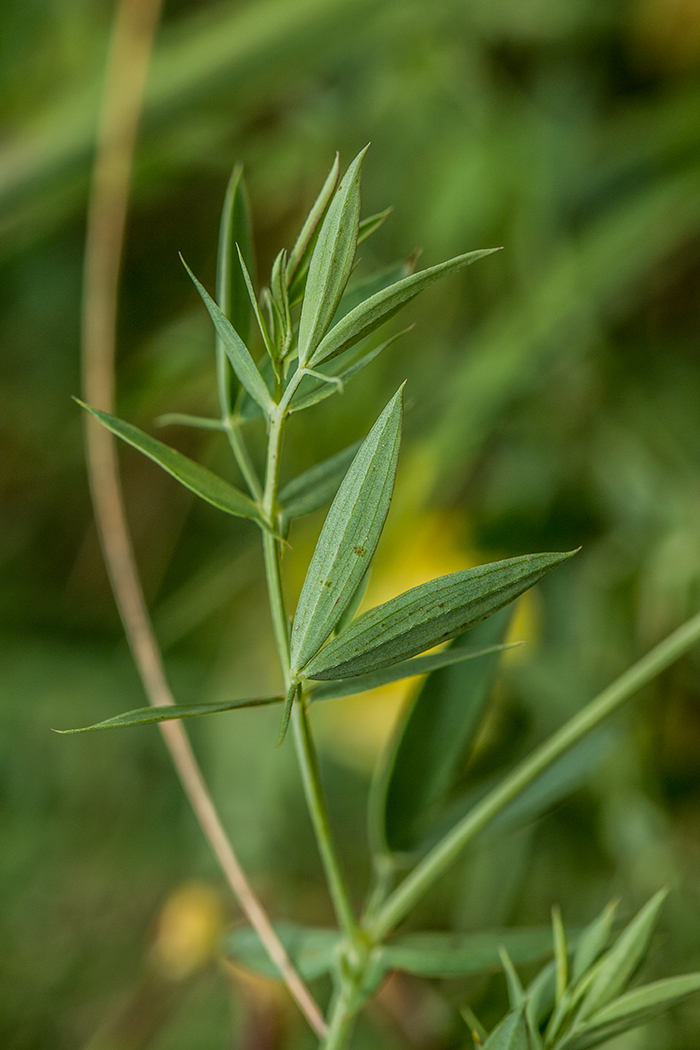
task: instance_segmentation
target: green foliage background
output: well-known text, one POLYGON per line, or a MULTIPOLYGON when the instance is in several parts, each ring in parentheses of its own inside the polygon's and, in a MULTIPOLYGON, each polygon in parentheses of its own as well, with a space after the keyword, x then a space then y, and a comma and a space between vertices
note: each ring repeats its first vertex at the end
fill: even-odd
MULTIPOLYGON (((365 215, 394 204, 393 218, 360 250, 366 270, 423 249, 422 266, 471 249, 503 244, 507 250, 432 288, 409 312, 418 324, 340 397, 298 419, 287 447, 288 476, 362 436, 399 382, 408 378, 402 478, 389 541, 396 543, 430 505, 454 512, 463 545, 485 559, 583 545, 583 552, 539 588, 536 636, 501 688, 484 758, 503 768, 700 606, 700 371, 698 360, 700 249, 700 2, 690 0, 245 0, 236 3, 172 0, 167 5, 148 94, 128 237, 120 322, 119 414, 146 429, 161 411, 207 412, 215 405, 212 328, 177 257, 178 249, 211 289, 220 206, 232 164, 244 161, 252 197, 260 273, 293 237, 338 148, 345 163, 371 138, 363 176, 365 215)), ((86 192, 111 5, 77 0, 6 0, 0 7, 0 268, 2 563, 0 679, 2 838, 0 850, 0 1041, 7 1050, 307 1046, 303 1025, 270 991, 239 992, 216 963, 177 983, 155 973, 149 952, 162 903, 183 881, 196 878, 219 890, 230 920, 235 916, 152 727, 72 738, 54 737, 49 728, 86 724, 144 703, 123 642, 91 520, 78 411, 69 396, 79 390, 78 327, 86 192), (121 1009, 130 1015, 130 1032, 109 1044, 94 1033, 121 1009), (269 997, 276 1023, 266 1028, 251 1005, 269 997)), ((544 923, 555 900, 573 926, 587 920, 615 893, 628 915, 664 882, 672 887, 652 965, 654 976, 700 968, 700 696, 697 653, 673 667, 594 743, 568 795, 540 818, 483 843, 421 908, 431 928, 544 923)), ((126 497, 147 592, 180 702, 264 692, 277 681, 253 526, 220 517, 128 449, 123 454, 126 497)), ((236 844, 275 916, 321 924, 332 920, 290 750, 274 751, 278 712, 261 709, 201 720, 191 731, 236 844)), ((355 1037, 357 1047, 459 1047, 468 1037, 454 1010, 467 999, 491 1021, 504 1006, 503 979, 473 982, 395 982, 355 1037)), ((323 767, 343 854, 359 900, 368 882, 363 810, 368 776, 328 753, 323 767)), ((629 1050, 696 1048, 700 1014, 693 1004, 620 1044, 629 1050)), ((218 469, 226 460, 219 437, 172 431, 179 448, 218 469)), ((308 551, 312 531, 299 531, 296 545, 308 551)))

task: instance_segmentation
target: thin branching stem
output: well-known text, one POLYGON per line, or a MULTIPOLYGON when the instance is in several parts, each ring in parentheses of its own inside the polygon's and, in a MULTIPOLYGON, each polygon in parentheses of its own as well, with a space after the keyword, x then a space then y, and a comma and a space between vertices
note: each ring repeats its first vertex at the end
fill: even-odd
MULTIPOLYGON (((115 14, 90 197, 85 254, 82 320, 83 394, 88 404, 112 412, 115 398, 114 370, 118 290, 134 151, 153 43, 160 15, 161 0, 120 0, 115 14)), ((86 435, 88 465, 95 516, 112 585, 129 644, 149 702, 156 707, 174 703, 147 610, 137 570, 123 503, 114 438, 88 415, 86 435)), ((236 898, 315 1032, 322 1037, 327 1029, 321 1012, 293 966, 268 917, 250 885, 225 832, 181 721, 170 721, 159 726, 179 778, 204 833, 236 898)))

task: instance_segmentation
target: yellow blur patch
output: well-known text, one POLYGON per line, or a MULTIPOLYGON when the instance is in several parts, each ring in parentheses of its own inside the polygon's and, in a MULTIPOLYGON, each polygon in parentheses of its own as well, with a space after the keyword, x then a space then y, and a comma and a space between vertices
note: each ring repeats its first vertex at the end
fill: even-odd
MULTIPOLYGON (((423 513, 413 521, 403 519, 400 529, 394 528, 391 534, 392 543, 390 549, 383 545, 374 561, 370 583, 360 611, 382 603, 413 587, 439 576, 469 568, 483 560, 465 544, 466 527, 464 516, 453 511, 423 513)), ((340 762, 363 772, 371 771, 379 753, 393 731, 398 715, 419 680, 414 678, 400 681, 354 697, 312 705, 311 712, 319 745, 340 762)))
POLYGON ((700 0, 638 0, 633 9, 632 35, 632 45, 636 56, 644 65, 671 72, 682 72, 700 63, 700 0))
POLYGON ((167 900, 159 917, 156 937, 151 954, 152 963, 161 975, 172 980, 182 980, 203 966, 215 955, 217 943, 223 928, 224 914, 220 898, 213 888, 204 883, 190 883, 179 888, 167 900))

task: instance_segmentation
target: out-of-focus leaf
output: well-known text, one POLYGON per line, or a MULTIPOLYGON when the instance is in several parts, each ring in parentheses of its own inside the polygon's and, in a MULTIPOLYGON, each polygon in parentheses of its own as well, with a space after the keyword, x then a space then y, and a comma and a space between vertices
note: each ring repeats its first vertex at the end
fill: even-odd
POLYGON ((393 489, 400 444, 402 416, 402 387, 384 410, 360 448, 346 474, 330 509, 310 563, 294 617, 291 640, 292 674, 298 674, 323 644, 352 598, 373 557, 389 508, 393 489))
POLYGON ((359 219, 361 163, 368 147, 364 148, 349 166, 328 208, 311 257, 299 325, 298 346, 299 362, 302 367, 309 362, 332 321, 350 275, 356 249, 359 219))
POLYGON ((260 406, 267 415, 274 404, 268 389, 246 346, 232 325, 209 295, 183 260, 183 264, 196 287, 209 313, 236 375, 241 383, 260 406))
POLYGON ((661 980, 636 989, 612 1001, 604 1008, 596 1013, 583 1025, 577 1024, 563 1040, 557 1043, 557 1050, 587 1050, 646 1022, 700 990, 700 972, 661 980))
POLYGON ((99 410, 90 407, 76 398, 77 403, 88 411, 114 434, 146 455, 192 492, 219 509, 234 516, 252 519, 263 527, 268 527, 256 503, 235 487, 209 470, 130 424, 99 410))
POLYGON ((414 588, 359 617, 343 635, 333 640, 307 664, 306 676, 318 680, 356 676, 408 658, 460 634, 505 606, 536 583, 574 552, 525 555, 443 576, 414 588))
POLYGON ((459 649, 451 648, 439 653, 414 658, 368 674, 347 679, 325 682, 312 689, 309 695, 312 701, 332 699, 355 694, 373 689, 398 680, 425 674, 469 660, 479 657, 485 657, 512 647, 504 645, 495 645, 482 648, 467 649, 463 648, 459 649))
POLYGON ((663 889, 653 896, 650 900, 619 936, 612 948, 604 955, 598 964, 595 977, 590 986, 577 1014, 577 1023, 582 1022, 614 999, 631 978, 644 957, 662 905, 669 891, 663 889))
POLYGON ((384 772, 378 781, 370 812, 372 841, 383 843, 385 849, 401 852, 414 849, 425 833, 426 824, 448 792, 459 767, 476 735, 497 673, 500 647, 511 618, 511 609, 504 609, 456 639, 443 655, 453 654, 459 661, 461 653, 482 647, 491 648, 491 655, 474 663, 462 664, 432 673, 414 699, 385 763, 384 772))
MULTIPOLYGON (((305 928, 289 923, 275 924, 276 931, 296 969, 304 980, 313 980, 332 970, 334 966, 336 948, 341 938, 338 931, 324 928, 305 928)), ((235 963, 269 977, 281 979, 280 973, 253 929, 247 926, 236 929, 224 938, 224 950, 227 957, 235 963)))
MULTIPOLYGON (((410 327, 394 335, 363 355, 351 365, 341 371, 335 372, 331 369, 327 374, 336 376, 343 386, 369 364, 377 358, 385 349, 410 330, 414 326, 410 327)), ((327 382, 320 382, 316 388, 292 402, 290 413, 299 412, 314 405, 338 392, 338 386, 327 382)))
POLYGON ((483 1050, 531 1050, 531 1047, 524 1006, 509 1014, 497 1027, 491 1034, 484 1045, 483 1050))
POLYGON ((183 413, 166 413, 154 419, 154 426, 163 427, 174 425, 179 425, 202 429, 223 431, 224 427, 220 420, 208 417, 201 417, 183 413))
POLYGON ((617 900, 613 901, 605 907, 601 913, 581 934, 572 960, 572 982, 578 982, 583 975, 596 961, 607 945, 618 904, 617 900))
POLYGON ((385 948, 385 956, 389 967, 425 977, 445 978, 471 975, 498 970, 501 964, 499 949, 505 946, 510 957, 519 964, 536 962, 551 953, 551 931, 547 926, 536 928, 487 930, 474 933, 441 933, 425 932, 405 934, 394 939, 385 948))
POLYGON ((311 513, 323 507, 333 498, 355 455, 361 442, 356 442, 345 449, 299 475, 280 490, 279 497, 282 516, 285 522, 311 513))
POLYGON ((568 984, 568 952, 566 936, 559 907, 555 905, 552 910, 552 919, 556 974, 556 999, 558 1003, 562 1000, 566 992, 568 984))
POLYGON ((286 269, 286 279, 289 290, 289 297, 292 304, 302 295, 310 258, 315 244, 315 235, 331 199, 337 183, 339 172, 339 154, 336 153, 334 161, 326 180, 305 221, 288 258, 286 269))
POLYGON ((391 206, 381 212, 359 221, 357 245, 358 246, 371 236, 382 226, 393 211, 393 207, 391 206))
POLYGON ((150 706, 129 711, 92 725, 75 729, 53 731, 62 734, 72 734, 104 729, 158 723, 174 719, 187 718, 219 713, 241 708, 261 706, 282 702, 284 698, 280 696, 276 697, 230 701, 214 703, 159 706, 150 706))
MULTIPOLYGON (((235 404, 235 413, 243 422, 248 423, 264 417, 264 413, 258 402, 253 399, 245 388, 241 384, 235 404)), ((274 366, 270 357, 267 353, 257 362, 256 366, 268 390, 272 388, 274 381, 274 366)))
POLYGON ((502 944, 499 948, 499 957, 505 974, 510 1006, 513 1010, 518 1009, 522 1006, 525 1000, 525 994, 522 984, 509 954, 502 944))
POLYGON ((556 967, 552 960, 541 970, 526 988, 527 1008, 528 1015, 532 1026, 536 1027, 544 1020, 554 1007, 556 990, 556 967))
POLYGON ((323 338, 308 359, 309 365, 313 367, 342 353, 360 340, 371 334, 432 283, 441 277, 491 254, 499 249, 487 249, 470 252, 411 275, 376 293, 346 314, 323 338))
MULTIPOLYGON (((246 344, 249 339, 252 319, 251 307, 237 255, 236 245, 245 260, 249 272, 253 274, 255 269, 250 206, 242 165, 237 164, 234 168, 226 190, 220 225, 217 262, 216 297, 220 309, 246 344)), ((217 342, 221 338, 217 332, 217 342)))

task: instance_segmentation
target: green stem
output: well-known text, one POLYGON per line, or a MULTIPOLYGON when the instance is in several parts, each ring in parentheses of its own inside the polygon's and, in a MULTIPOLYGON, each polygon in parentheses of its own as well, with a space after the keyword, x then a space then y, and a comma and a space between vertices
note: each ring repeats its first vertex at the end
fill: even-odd
POLYGON ((229 382, 230 378, 230 366, 221 340, 217 336, 216 345, 216 355, 217 385, 222 424, 226 433, 237 464, 253 498, 259 503, 262 498, 262 489, 256 471, 249 454, 238 425, 233 419, 229 382))
POLYGON ((660 673, 700 640, 700 614, 697 614, 630 668, 517 767, 504 781, 471 810, 426 856, 391 895, 373 921, 368 922, 367 932, 375 943, 386 937, 452 863, 468 843, 515 798, 557 759, 606 718, 634 693, 660 673))
POLYGON ((333 1003, 330 1014, 328 1031, 321 1045, 322 1050, 341 1050, 350 1034, 357 1013, 350 1007, 347 996, 342 989, 338 994, 333 1003))
POLYGON ((299 760, 307 802, 331 896, 338 921, 345 934, 352 943, 357 940, 359 929, 351 906, 334 847, 319 772, 316 752, 311 733, 304 698, 293 701, 292 725, 296 749, 299 760))
MULTIPOLYGON (((314 746, 303 702, 296 700, 293 705, 292 717, 295 745, 306 798, 331 897, 339 924, 352 943, 358 937, 358 926, 352 910, 333 842, 314 746)), ((263 549, 267 584, 276 643, 287 691, 291 685, 288 629, 281 578, 278 541, 268 533, 263 533, 263 549)), ((263 514, 274 528, 277 511, 277 496, 281 451, 288 406, 292 395, 302 378, 298 372, 291 381, 283 399, 270 419, 265 485, 262 503, 263 514)))

